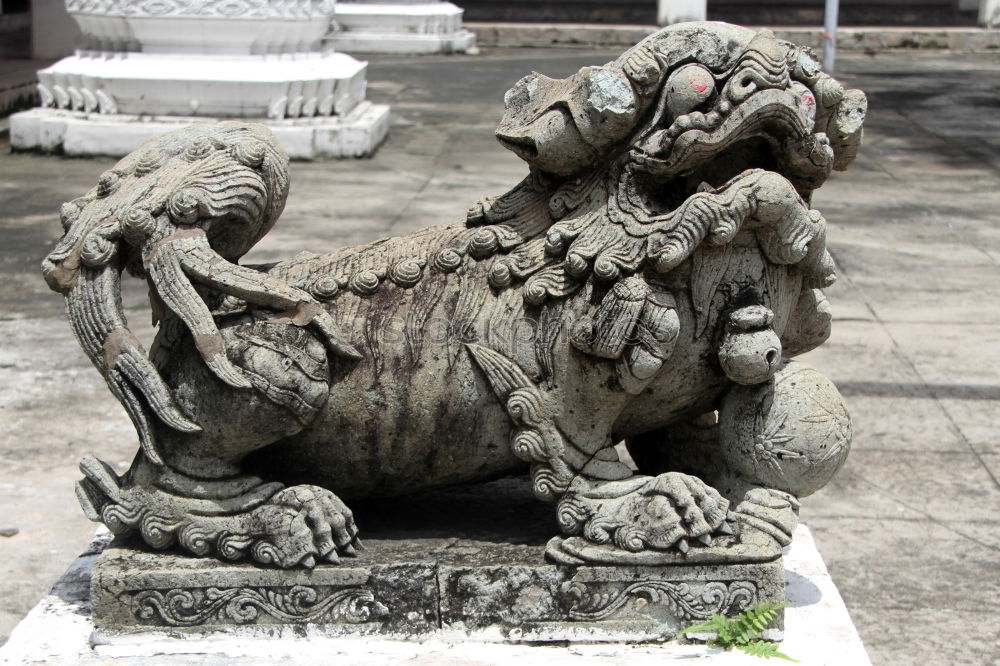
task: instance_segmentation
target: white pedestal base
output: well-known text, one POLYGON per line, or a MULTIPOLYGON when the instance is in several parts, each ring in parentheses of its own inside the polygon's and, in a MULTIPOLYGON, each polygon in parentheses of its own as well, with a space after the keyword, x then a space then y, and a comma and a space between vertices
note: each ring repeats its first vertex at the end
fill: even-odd
MULTIPOLYGON (((177 116, 143 116, 124 114, 106 114, 39 108, 12 115, 10 119, 10 140, 14 150, 38 150, 46 152, 61 152, 75 156, 101 155, 122 156, 129 153, 148 137, 186 125, 202 122, 216 122, 225 118, 177 116)), ((361 157, 371 155, 387 134, 389 126, 389 106, 376 105, 366 101, 356 105, 344 116, 320 116, 290 119, 245 118, 250 121, 263 123, 272 131, 293 159, 310 159, 334 157, 361 157)))
POLYGON ((129 114, 249 118, 253 117, 292 118, 346 114, 365 98, 367 64, 342 53, 303 53, 278 56, 121 53, 96 53, 80 52, 38 72, 41 106, 105 114, 129 114))
POLYGON ((441 53, 464 53, 474 49, 476 40, 475 34, 469 31, 462 30, 450 36, 412 35, 389 33, 367 33, 361 32, 346 34, 338 34, 331 39, 336 49, 353 53, 379 53, 419 55, 441 53))
MULTIPOLYGON (((7 644, 0 649, 0 662, 13 664, 174 665, 227 666, 234 663, 251 665, 346 664, 361 665, 412 662, 443 665, 478 663, 519 663, 575 666, 586 663, 662 666, 672 659, 698 659, 704 666, 745 664, 759 666, 765 662, 737 651, 729 652, 699 644, 628 645, 574 643, 562 646, 434 640, 419 642, 383 640, 370 637, 330 638, 314 627, 276 628, 231 628, 196 636, 149 632, 95 638, 89 603, 90 570, 94 560, 110 539, 100 535, 85 554, 78 558, 54 588, 13 631, 7 644)), ((783 652, 811 666, 870 666, 870 660, 807 528, 800 525, 784 558, 787 585, 784 640, 780 646, 783 652)))
POLYGON ((470 31, 461 29, 462 10, 450 2, 402 3, 339 2, 336 6, 335 19, 340 29, 328 38, 336 50, 348 53, 383 53, 416 54, 466 52, 475 48, 476 36, 470 31))

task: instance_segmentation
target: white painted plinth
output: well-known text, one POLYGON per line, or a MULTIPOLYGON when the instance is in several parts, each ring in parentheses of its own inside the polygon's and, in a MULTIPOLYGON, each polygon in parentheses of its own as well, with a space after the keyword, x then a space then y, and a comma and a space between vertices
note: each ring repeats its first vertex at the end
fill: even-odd
POLYGON ((251 55, 115 53, 80 52, 38 72, 40 98, 44 107, 111 114, 130 114, 249 118, 253 117, 292 118, 344 114, 365 98, 367 64, 342 53, 301 53, 278 55, 251 55))
MULTIPOLYGON (((10 116, 10 138, 12 147, 17 150, 61 151, 72 156, 99 155, 122 156, 129 153, 148 137, 194 123, 216 122, 225 118, 177 116, 143 116, 123 114, 103 114, 45 108, 38 108, 10 116)), ((276 119, 251 117, 245 120, 263 123, 272 131, 293 159, 360 157, 372 154, 389 132, 389 107, 365 101, 357 104, 347 115, 276 119)))
POLYGON ((336 50, 348 53, 382 53, 417 54, 467 52, 474 49, 476 39, 473 32, 461 29, 463 10, 449 2, 388 3, 382 2, 338 2, 335 9, 335 20, 339 29, 329 39, 336 50))
MULTIPOLYGON (((233 629, 190 637, 160 632, 148 632, 94 640, 88 597, 91 565, 109 540, 106 531, 75 561, 53 589, 13 631, 7 644, 0 651, 0 664, 71 664, 129 666, 178 665, 221 666, 237 663, 241 666, 328 664, 377 665, 397 663, 447 665, 524 663, 554 666, 587 664, 663 666, 670 659, 696 659, 705 666, 754 665, 769 663, 736 651, 728 652, 703 645, 654 645, 574 644, 567 646, 540 646, 440 640, 406 642, 365 638, 332 638, 323 636, 317 627, 289 629, 233 629)), ((780 650, 804 663, 814 666, 871 666, 866 651, 808 530, 800 524, 793 545, 785 552, 786 584, 785 637, 780 650)))

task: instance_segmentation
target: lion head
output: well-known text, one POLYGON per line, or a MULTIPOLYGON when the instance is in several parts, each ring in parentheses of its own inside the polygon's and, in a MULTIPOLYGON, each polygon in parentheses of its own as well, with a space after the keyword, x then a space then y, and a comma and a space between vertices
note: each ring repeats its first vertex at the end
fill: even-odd
POLYGON ((611 156, 660 182, 703 175, 708 182, 718 185, 745 168, 774 168, 798 186, 803 194, 821 185, 832 168, 843 169, 856 156, 867 101, 861 91, 848 91, 822 71, 810 50, 776 39, 769 30, 755 31, 721 23, 702 22, 675 25, 654 33, 614 61, 599 67, 586 67, 566 79, 553 79, 534 72, 520 80, 505 95, 506 112, 496 132, 498 140, 533 167, 558 177, 574 176, 611 156), (770 163, 760 162, 765 152, 770 163))
POLYGON ((807 287, 823 287, 833 281, 833 263, 825 249, 825 221, 808 206, 811 195, 835 169, 844 169, 857 154, 867 102, 862 92, 845 88, 821 71, 811 51, 778 39, 768 30, 755 31, 721 23, 704 22, 674 25, 652 34, 616 60, 599 67, 586 67, 566 79, 553 79, 534 73, 520 80, 505 96, 506 112, 496 132, 499 142, 529 163, 533 175, 507 195, 480 205, 469 218, 470 227, 493 223, 494 232, 530 240, 496 261, 490 276, 496 288, 524 280, 525 300, 536 304, 567 295, 589 278, 610 283, 644 270, 665 274, 677 267, 705 241, 714 246, 728 244, 743 228, 754 228, 764 254, 774 264, 803 264, 807 287))

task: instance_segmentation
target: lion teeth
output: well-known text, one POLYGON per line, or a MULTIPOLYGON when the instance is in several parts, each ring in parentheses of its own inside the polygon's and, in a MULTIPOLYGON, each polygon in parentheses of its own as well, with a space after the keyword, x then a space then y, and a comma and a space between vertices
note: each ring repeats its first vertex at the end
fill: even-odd
POLYGON ((682 133, 688 130, 693 129, 708 131, 717 127, 721 122, 723 117, 720 113, 713 111, 707 114, 697 111, 682 115, 677 117, 667 131, 670 137, 675 138, 682 133))

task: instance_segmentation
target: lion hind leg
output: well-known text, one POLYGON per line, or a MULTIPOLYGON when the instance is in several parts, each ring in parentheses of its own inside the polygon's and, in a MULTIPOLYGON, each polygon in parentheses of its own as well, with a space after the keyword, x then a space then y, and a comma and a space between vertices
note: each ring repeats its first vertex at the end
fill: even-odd
POLYGON ((120 477, 105 463, 87 455, 81 463, 84 479, 77 483, 77 493, 88 519, 102 522, 115 534, 139 533, 147 544, 156 549, 165 549, 175 545, 196 556, 213 556, 226 560, 250 559, 258 563, 285 568, 300 566, 310 568, 320 561, 339 563, 342 556, 354 556, 359 545, 353 514, 334 493, 315 486, 296 486, 285 488, 281 483, 267 483, 256 477, 241 477, 215 481, 193 478, 162 467, 154 469, 140 458, 127 477, 120 477))

